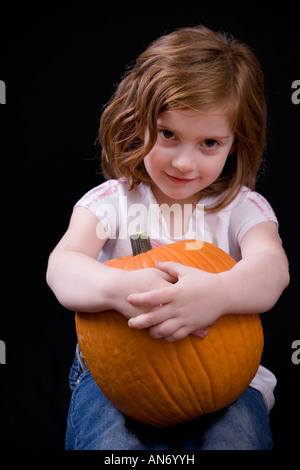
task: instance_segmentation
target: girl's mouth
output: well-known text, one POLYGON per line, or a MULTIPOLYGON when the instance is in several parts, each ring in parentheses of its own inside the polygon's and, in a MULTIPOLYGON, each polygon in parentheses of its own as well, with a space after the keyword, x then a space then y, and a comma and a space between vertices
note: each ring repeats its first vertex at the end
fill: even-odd
POLYGON ((172 175, 165 173, 169 180, 177 184, 186 184, 190 183, 195 180, 195 178, 191 179, 179 177, 176 177, 172 175))

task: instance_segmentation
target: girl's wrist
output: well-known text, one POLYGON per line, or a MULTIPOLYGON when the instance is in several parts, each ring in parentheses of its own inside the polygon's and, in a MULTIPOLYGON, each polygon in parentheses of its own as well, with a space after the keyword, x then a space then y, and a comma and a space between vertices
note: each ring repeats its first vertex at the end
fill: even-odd
POLYGON ((124 270, 116 268, 114 268, 113 277, 108 284, 105 297, 105 302, 107 305, 107 309, 115 310, 121 312, 123 308, 124 303, 124 299, 126 299, 126 275, 128 272, 124 270))
POLYGON ((219 300, 219 304, 220 316, 231 313, 235 313, 236 307, 235 302, 238 297, 236 292, 234 292, 234 287, 232 283, 232 278, 230 270, 218 274, 218 281, 217 296, 219 300))

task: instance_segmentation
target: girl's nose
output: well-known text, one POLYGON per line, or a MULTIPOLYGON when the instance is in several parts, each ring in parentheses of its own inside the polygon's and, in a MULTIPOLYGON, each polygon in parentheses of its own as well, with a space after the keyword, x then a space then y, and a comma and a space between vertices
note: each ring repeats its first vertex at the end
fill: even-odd
POLYGON ((190 149, 182 149, 181 151, 179 150, 177 154, 173 157, 172 162, 172 166, 183 173, 187 173, 193 171, 195 167, 195 155, 194 155, 192 150, 190 149))

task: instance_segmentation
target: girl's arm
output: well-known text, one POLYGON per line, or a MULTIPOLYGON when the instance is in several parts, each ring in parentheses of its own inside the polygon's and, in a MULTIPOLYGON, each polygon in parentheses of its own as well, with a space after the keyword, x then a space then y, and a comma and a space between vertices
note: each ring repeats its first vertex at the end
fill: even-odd
POLYGON ((76 207, 73 212, 68 229, 49 257, 47 272, 47 282, 59 301, 65 308, 75 311, 95 312, 110 309, 114 309, 119 311, 128 318, 139 314, 145 311, 145 307, 137 307, 129 304, 126 299, 131 292, 145 292, 149 290, 170 285, 169 281, 173 280, 171 276, 155 268, 143 270, 142 275, 136 271, 130 272, 107 266, 96 260, 105 242, 105 234, 104 229, 96 216, 87 209, 80 207, 76 207))
POLYGON ((150 334, 155 338, 163 337, 171 342, 182 338, 193 332, 198 331, 214 323, 221 315, 231 313, 262 313, 272 308, 289 282, 288 262, 284 251, 278 238, 276 225, 270 221, 253 226, 244 236, 241 243, 242 259, 231 270, 217 274, 212 274, 171 262, 160 263, 156 266, 177 278, 179 282, 166 288, 143 294, 130 295, 128 301, 136 305, 148 305, 148 312, 130 320, 129 325, 134 328, 150 328, 150 334), (152 311, 154 305, 162 307, 152 311))
POLYGON ((222 274, 225 285, 225 289, 228 285, 228 293, 226 297, 226 311, 232 313, 262 313, 271 309, 275 304, 289 283, 289 271, 288 260, 278 237, 276 224, 272 222, 265 222, 256 225, 246 232, 242 240, 241 245, 242 259, 229 271, 222 274), (235 286, 234 289, 229 289, 231 283, 235 286))
POLYGON ((53 291, 57 298, 64 307, 71 310, 77 310, 96 311, 100 307, 105 308, 111 293, 110 288, 113 284, 113 279, 117 274, 111 269, 97 262, 97 257, 104 244, 105 240, 98 237, 96 231, 97 225, 99 221, 94 214, 84 208, 78 207, 73 211, 68 229, 49 257, 46 279, 49 286, 53 291))

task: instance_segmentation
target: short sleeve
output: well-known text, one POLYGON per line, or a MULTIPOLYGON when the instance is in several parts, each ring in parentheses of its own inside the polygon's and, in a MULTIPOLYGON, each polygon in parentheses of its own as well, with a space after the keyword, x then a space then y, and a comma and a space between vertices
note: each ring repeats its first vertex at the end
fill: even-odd
POLYGON ((240 194, 240 196, 232 210, 230 220, 229 228, 230 238, 236 241, 239 246, 244 235, 248 230, 257 224, 263 222, 274 222, 278 225, 278 220, 269 202, 260 194, 245 188, 240 194))
POLYGON ((124 191, 121 190, 125 188, 125 193, 126 195, 127 186, 126 182, 122 180, 109 180, 95 187, 86 193, 75 205, 76 208, 78 206, 88 208, 101 222, 108 238, 116 238, 119 229, 118 208, 120 204, 120 196, 124 191))

